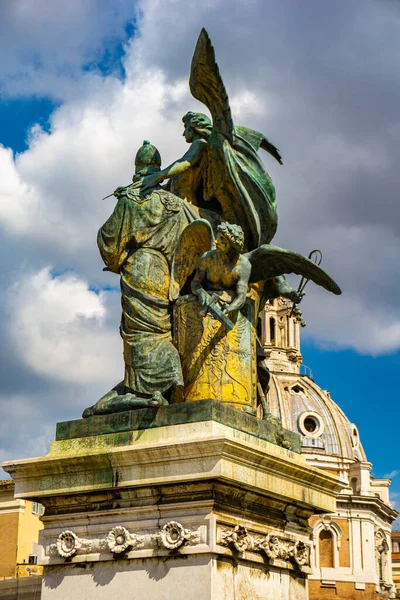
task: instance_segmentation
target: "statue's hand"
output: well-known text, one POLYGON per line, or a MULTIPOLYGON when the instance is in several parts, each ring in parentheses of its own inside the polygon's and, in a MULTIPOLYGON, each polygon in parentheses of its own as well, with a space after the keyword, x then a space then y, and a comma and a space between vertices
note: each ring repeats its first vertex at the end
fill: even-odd
POLYGON ((203 308, 207 307, 210 301, 210 297, 208 293, 203 289, 200 289, 198 292, 198 298, 200 303, 202 307, 203 308))
POLYGON ((290 300, 295 304, 299 304, 304 296, 306 294, 303 292, 297 292, 294 290, 291 291, 286 294, 285 293, 285 297, 290 300))
POLYGON ((158 174, 153 174, 155 175, 148 175, 144 177, 143 178, 141 182, 141 187, 140 189, 142 193, 143 193, 155 187, 159 182, 157 175, 158 174))
POLYGON ((244 306, 246 299, 245 297, 243 300, 236 299, 231 303, 223 303, 222 309, 225 314, 228 315, 235 312, 239 310, 244 306))
POLYGON ((120 186, 116 188, 116 189, 113 193, 113 195, 117 198, 119 198, 122 194, 122 193, 126 188, 122 186, 120 186))

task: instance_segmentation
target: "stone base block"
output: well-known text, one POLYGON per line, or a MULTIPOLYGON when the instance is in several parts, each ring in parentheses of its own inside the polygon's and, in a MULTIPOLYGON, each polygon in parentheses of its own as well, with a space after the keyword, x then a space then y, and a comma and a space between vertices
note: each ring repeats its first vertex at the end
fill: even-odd
POLYGON ((307 600, 307 575, 310 571, 310 546, 308 520, 311 514, 334 511, 341 484, 336 477, 307 465, 301 454, 276 443, 286 441, 293 447, 297 439, 253 417, 211 401, 178 407, 101 417, 59 425, 57 437, 48 456, 6 463, 4 467, 14 478, 17 497, 39 500, 45 505, 44 528, 40 535, 39 561, 44 567, 42 599, 49 600, 71 598, 78 600, 118 598, 162 600, 262 600, 307 600))
POLYGON ((185 558, 172 556, 164 559, 144 559, 140 561, 121 560, 117 562, 93 563, 85 564, 79 569, 71 567, 66 569, 57 565, 47 569, 42 592, 42 600, 63 600, 67 598, 91 600, 110 600, 110 598, 122 598, 126 600, 223 600, 227 599, 260 600, 305 600, 307 596, 307 580, 303 577, 294 577, 277 568, 266 569, 260 565, 248 565, 239 560, 235 561, 222 558, 211 558, 206 556, 185 558))

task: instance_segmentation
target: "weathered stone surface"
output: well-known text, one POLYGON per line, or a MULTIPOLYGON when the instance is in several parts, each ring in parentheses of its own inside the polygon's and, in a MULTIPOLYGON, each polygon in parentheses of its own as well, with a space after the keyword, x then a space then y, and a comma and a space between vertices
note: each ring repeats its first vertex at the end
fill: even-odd
MULTIPOLYGON (((38 498, 45 506, 44 529, 40 539, 39 559, 44 568, 42 599, 54 600, 72 596, 76 600, 125 596, 129 585, 129 597, 138 600, 144 597, 183 600, 268 598, 306 600, 306 579, 309 572, 310 546, 308 520, 311 514, 334 511, 336 496, 342 486, 337 477, 308 466, 301 455, 262 438, 257 427, 270 429, 271 425, 217 402, 190 402, 182 408, 192 417, 202 415, 203 420, 144 428, 113 433, 99 433, 114 428, 130 427, 137 416, 139 426, 150 417, 148 410, 103 417, 90 417, 84 421, 98 433, 76 437, 55 441, 48 456, 6 463, 5 467, 14 477, 17 497, 38 498), (131 443, 115 447, 113 437, 131 435, 131 443), (195 581, 195 593, 186 589, 188 581, 195 581), (231 426, 220 422, 229 418, 231 426)), ((164 417, 167 423, 168 410, 162 408, 152 412, 153 421, 164 417)), ((176 420, 180 414, 178 405, 170 408, 176 420)))
MULTIPOLYGON (((115 446, 109 435, 99 435, 53 442, 51 452, 45 457, 4 463, 4 467, 14 478, 17 497, 44 499, 48 496, 59 496, 152 486, 163 486, 208 480, 219 480, 248 491, 259 489, 265 495, 285 500, 287 505, 313 506, 311 513, 334 510, 338 482, 337 478, 308 466, 302 456, 259 437, 212 420, 143 429, 132 432, 134 442, 124 446, 115 446)), ((258 420, 230 409, 252 423, 258 420)), ((200 403, 191 403, 195 408, 200 403)))
POLYGON ((268 441, 279 444, 286 440, 285 446, 296 452, 300 451, 300 436, 288 430, 282 430, 275 424, 255 417, 213 400, 203 400, 189 403, 182 403, 159 407, 154 407, 106 415, 98 415, 83 419, 61 422, 57 424, 56 435, 56 441, 67 440, 101 435, 110 437, 104 441, 105 445, 128 445, 134 442, 135 436, 131 433, 143 430, 174 425, 207 421, 215 421, 268 441))

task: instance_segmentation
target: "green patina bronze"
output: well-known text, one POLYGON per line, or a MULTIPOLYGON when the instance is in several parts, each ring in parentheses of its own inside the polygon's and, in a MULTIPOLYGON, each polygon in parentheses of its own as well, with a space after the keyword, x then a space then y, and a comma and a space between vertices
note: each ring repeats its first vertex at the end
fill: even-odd
POLYGON ((56 446, 58 452, 71 450, 71 445, 79 439, 79 449, 84 449, 130 445, 139 436, 138 432, 149 429, 197 422, 214 421, 294 451, 300 453, 300 438, 298 434, 283 429, 277 420, 262 420, 218 402, 210 400, 197 401, 160 407, 150 407, 133 411, 127 411, 114 414, 100 415, 89 418, 58 423, 56 435, 56 446), (103 439, 98 441, 98 435, 103 439))
MULTIPOLYGON (((296 273, 335 294, 341 294, 339 287, 317 264, 297 253, 270 244, 277 228, 276 198, 274 185, 258 153, 260 147, 282 164, 280 152, 263 134, 233 123, 229 99, 216 62, 214 50, 207 32, 202 29, 192 59, 189 85, 192 95, 210 110, 211 120, 201 113, 187 112, 183 118, 185 139, 191 145, 185 155, 161 170, 161 157, 157 149, 146 140, 136 154, 133 184, 115 189, 116 208, 98 233, 98 246, 107 270, 120 276, 122 304, 121 335, 123 339, 125 370, 124 379, 93 406, 85 410, 83 416, 102 415, 149 407, 163 407, 171 403, 180 403, 175 410, 185 412, 184 402, 215 396, 217 387, 212 383, 220 377, 210 359, 212 351, 222 357, 226 353, 225 368, 234 397, 236 385, 241 385, 242 396, 238 392, 236 405, 243 403, 243 409, 255 414, 254 393, 244 392, 243 369, 248 369, 250 379, 256 371, 251 360, 241 363, 237 356, 255 353, 254 336, 258 315, 268 300, 281 296, 297 304, 303 296, 288 285, 283 274, 296 273), (241 313, 254 329, 246 333, 250 348, 245 351, 235 335, 223 340, 224 332, 218 331, 218 341, 212 340, 213 325, 201 323, 207 314, 221 322, 227 331, 244 330, 246 326, 241 313), (191 344, 185 324, 188 318, 193 318, 193 333, 198 341, 197 349, 191 344), (195 298, 203 308, 200 312, 192 311, 195 298), (185 363, 186 382, 182 369, 182 357, 185 363), (194 364, 187 352, 196 356, 194 364)), ((259 377, 267 391, 268 372, 262 350, 257 356, 259 377)), ((255 383, 248 381, 254 391, 255 383)))

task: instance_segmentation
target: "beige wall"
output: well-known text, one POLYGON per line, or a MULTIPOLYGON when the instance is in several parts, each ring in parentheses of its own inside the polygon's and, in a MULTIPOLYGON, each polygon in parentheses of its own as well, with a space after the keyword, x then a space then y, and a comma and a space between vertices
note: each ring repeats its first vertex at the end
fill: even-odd
POLYGON ((31 553, 32 555, 32 546, 33 542, 38 542, 39 532, 44 527, 38 515, 32 513, 32 502, 26 500, 24 512, 20 516, 18 532, 18 540, 17 563, 28 563, 28 558, 31 553))
POLYGON ((21 500, 14 498, 14 483, 8 480, 6 481, 0 481, 0 578, 18 576, 18 577, 31 575, 33 571, 38 572, 42 571, 42 567, 35 567, 34 565, 29 569, 24 565, 28 565, 29 554, 32 554, 32 547, 34 542, 38 543, 39 532, 43 527, 38 515, 32 513, 33 502, 21 500))

